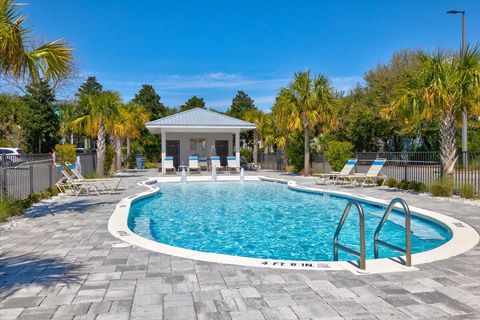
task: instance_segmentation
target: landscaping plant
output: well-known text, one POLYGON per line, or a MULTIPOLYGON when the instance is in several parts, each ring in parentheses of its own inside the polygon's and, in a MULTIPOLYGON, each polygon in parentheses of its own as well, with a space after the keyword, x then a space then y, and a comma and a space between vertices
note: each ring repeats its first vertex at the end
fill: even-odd
POLYGON ((461 185, 460 190, 460 196, 466 199, 471 199, 475 198, 476 191, 475 188, 472 184, 467 184, 469 183, 461 185))
POLYGON ((453 193, 453 183, 450 181, 446 179, 441 179, 429 185, 429 190, 432 195, 435 196, 444 197, 448 197, 452 195, 453 193))
POLYGON ((353 151, 353 146, 351 143, 347 142, 334 141, 330 141, 327 145, 325 154, 326 158, 331 167, 333 171, 340 171, 343 167, 348 159, 352 157, 353 151))

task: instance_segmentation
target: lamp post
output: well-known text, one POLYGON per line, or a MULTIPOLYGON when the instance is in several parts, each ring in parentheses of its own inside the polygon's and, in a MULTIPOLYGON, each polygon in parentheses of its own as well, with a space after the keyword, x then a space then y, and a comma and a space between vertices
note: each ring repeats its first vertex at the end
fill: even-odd
MULTIPOLYGON (((462 151, 463 165, 466 166, 468 165, 467 154, 468 149, 467 128, 467 110, 464 106, 462 114, 462 151)), ((461 53, 462 57, 465 53, 466 47, 466 36, 465 15, 465 11, 451 10, 446 13, 449 14, 462 14, 462 42, 461 53)))

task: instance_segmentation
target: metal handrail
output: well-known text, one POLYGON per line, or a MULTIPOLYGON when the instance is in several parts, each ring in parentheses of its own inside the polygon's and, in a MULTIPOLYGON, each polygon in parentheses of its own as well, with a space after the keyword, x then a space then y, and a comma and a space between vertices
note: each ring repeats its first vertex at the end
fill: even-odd
POLYGON ((390 203, 385 212, 380 222, 375 231, 374 236, 374 257, 377 259, 379 256, 379 244, 400 252, 405 254, 406 258, 405 265, 411 267, 412 263, 411 258, 411 215, 409 207, 407 203, 403 199, 399 198, 394 198, 390 203), (383 240, 379 240, 379 234, 394 207, 396 203, 400 203, 402 206, 405 213, 405 249, 394 245, 383 240))
POLYGON ((357 200, 350 200, 345 209, 340 220, 334 235, 334 241, 333 239, 334 247, 334 261, 338 261, 338 250, 339 248, 347 252, 360 258, 360 270, 366 270, 366 257, 365 234, 365 229, 364 212, 362 207, 357 200), (341 230, 348 215, 353 204, 355 205, 358 211, 360 224, 360 252, 352 249, 338 242, 338 238, 341 230))

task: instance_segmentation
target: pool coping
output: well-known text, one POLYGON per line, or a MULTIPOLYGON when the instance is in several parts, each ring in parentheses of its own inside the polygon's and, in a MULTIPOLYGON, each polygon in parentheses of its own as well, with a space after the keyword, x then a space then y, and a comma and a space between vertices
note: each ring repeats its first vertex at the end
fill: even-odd
MULTIPOLYGON (((467 252, 477 245, 480 240, 480 236, 474 228, 459 220, 433 211, 411 206, 410 211, 414 214, 441 224, 448 228, 453 235, 449 241, 438 247, 424 252, 413 254, 412 259, 413 267, 406 267, 393 258, 367 259, 367 270, 363 271, 358 268, 356 261, 297 261, 253 258, 214 253, 203 252, 171 246, 141 237, 128 228, 128 217, 132 203, 153 195, 161 190, 153 184, 160 183, 177 183, 181 181, 181 177, 177 176, 170 177, 158 177, 139 182, 138 185, 146 187, 146 191, 123 198, 117 205, 108 222, 108 231, 115 237, 125 242, 151 251, 184 258, 209 262, 254 267, 299 270, 348 270, 355 274, 368 274, 419 270, 414 266, 442 260, 467 252)), ((388 206, 388 201, 368 196, 347 192, 329 190, 298 185, 295 181, 259 176, 245 176, 245 181, 266 181, 286 184, 291 190, 340 196, 382 206, 388 206)), ((211 181, 211 176, 187 176, 188 182, 202 182, 211 181)), ((239 181, 239 175, 217 176, 217 181, 239 181)), ((404 260, 405 256, 399 257, 404 260)))

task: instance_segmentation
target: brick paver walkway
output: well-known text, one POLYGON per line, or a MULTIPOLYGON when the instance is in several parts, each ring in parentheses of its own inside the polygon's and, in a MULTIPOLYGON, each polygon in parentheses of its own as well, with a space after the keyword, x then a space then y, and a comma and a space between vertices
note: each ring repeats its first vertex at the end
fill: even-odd
MULTIPOLYGON (((107 232, 107 222, 117 201, 126 196, 143 190, 135 183, 154 173, 133 173, 124 181, 122 193, 106 197, 93 197, 64 198, 60 201, 39 205, 34 210, 35 215, 20 230, 3 231, 0 236, 0 319, 100 319, 236 319, 254 320, 259 319, 480 319, 480 245, 462 255, 446 260, 419 266, 420 271, 357 276, 347 271, 293 271, 243 267, 202 262, 168 256, 133 247, 119 248, 111 245, 120 242, 107 232)), ((408 194, 401 195, 413 205, 455 216, 480 230, 480 208, 408 194)), ((361 190, 356 188, 355 193, 363 193, 390 200, 397 192, 366 188, 361 190)), ((311 179, 295 178, 299 182, 311 185, 311 179)))

